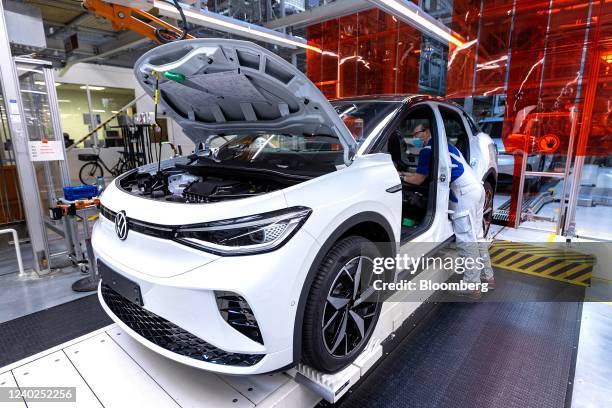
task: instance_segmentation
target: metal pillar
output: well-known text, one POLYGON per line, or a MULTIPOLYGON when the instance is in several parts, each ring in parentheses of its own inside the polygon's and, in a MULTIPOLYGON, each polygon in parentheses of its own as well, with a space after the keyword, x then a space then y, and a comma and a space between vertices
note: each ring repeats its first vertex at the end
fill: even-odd
POLYGON ((29 156, 29 140, 27 127, 24 121, 25 117, 20 93, 18 75, 12 57, 2 3, 0 0, 0 61, 0 74, 10 129, 20 187, 23 199, 23 205, 26 216, 27 227, 34 255, 33 262, 33 267, 36 272, 42 272, 48 270, 48 250, 46 232, 42 216, 42 211, 35 170, 29 156))
POLYGON ((62 185, 62 187, 70 186, 71 181, 68 164, 68 159, 64 145, 64 141, 59 109, 59 104, 56 91, 54 74, 52 68, 43 68, 47 90, 47 91, 51 120, 56 141, 62 141, 62 149, 65 160, 58 162, 60 170, 62 185))
POLYGON ((95 115, 93 111, 93 105, 91 95, 91 91, 88 83, 86 86, 86 91, 88 107, 90 119, 90 124, 89 126, 90 132, 93 131, 92 136, 93 148, 97 150, 99 142, 97 131, 95 131, 97 124, 95 120, 95 115))

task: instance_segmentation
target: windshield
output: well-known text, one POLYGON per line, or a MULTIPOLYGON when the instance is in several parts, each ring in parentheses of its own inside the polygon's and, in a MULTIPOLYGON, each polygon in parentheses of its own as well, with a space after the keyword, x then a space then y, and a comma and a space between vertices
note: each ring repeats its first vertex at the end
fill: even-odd
POLYGON ((353 101, 340 100, 331 103, 346 125, 359 145, 360 145, 367 139, 380 133, 401 107, 402 101, 377 101, 373 100, 353 101))
POLYGON ((214 155, 215 159, 223 163, 248 164, 255 167, 302 171, 307 172, 328 172, 336 170, 336 166, 343 165, 343 149, 337 137, 324 135, 291 134, 277 133, 257 133, 244 135, 228 136, 232 139, 218 148, 214 155))
MULTIPOLYGON (((215 160, 224 164, 247 165, 255 167, 291 171, 308 174, 330 172, 344 166, 344 154, 342 146, 337 136, 316 134, 296 133, 253 132, 248 134, 230 135, 223 135, 214 140, 211 146, 219 146, 213 149, 215 160)), ((358 143, 360 144, 369 137, 381 132, 401 106, 401 102, 377 101, 342 102, 338 101, 333 106, 347 125, 358 143)))

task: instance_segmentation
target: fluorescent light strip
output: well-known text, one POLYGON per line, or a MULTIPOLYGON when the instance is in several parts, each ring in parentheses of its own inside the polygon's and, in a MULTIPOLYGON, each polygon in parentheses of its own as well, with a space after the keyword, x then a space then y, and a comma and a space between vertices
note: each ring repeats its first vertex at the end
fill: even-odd
POLYGON ((25 90, 21 90, 21 92, 28 93, 36 94, 47 95, 47 93, 45 92, 33 90, 27 90, 23 89, 25 90))
MULTIPOLYGON (((323 52, 320 48, 312 46, 304 42, 291 39, 290 37, 279 33, 275 34, 273 30, 269 30, 247 23, 227 17, 215 16, 210 12, 207 13, 190 10, 188 6, 181 4, 186 18, 194 20, 202 25, 218 30, 243 35, 250 38, 256 38, 265 41, 287 46, 305 48, 319 53, 323 52), (228 21, 235 20, 236 22, 228 21)), ((161 14, 162 11, 174 18, 178 17, 178 12, 172 5, 159 1, 154 1, 154 6, 159 9, 161 14)))
MULTIPOLYGON (((457 46, 463 45, 463 42, 448 31, 424 17, 417 11, 412 10, 399 0, 369 0, 376 5, 384 5, 411 20, 420 26, 421 28, 434 34, 438 37, 450 42, 457 46)), ((417 9, 418 6, 414 5, 417 9)))
POLYGON ((87 90, 85 89, 89 88, 89 90, 97 91, 101 91, 106 89, 105 87, 97 86, 90 86, 84 85, 79 87, 81 88, 79 89, 87 90))
MULTIPOLYGON (((43 81, 35 81, 33 82, 37 85, 45 86, 47 84, 43 81)), ((56 82, 53 84, 57 87, 63 84, 56 82)))

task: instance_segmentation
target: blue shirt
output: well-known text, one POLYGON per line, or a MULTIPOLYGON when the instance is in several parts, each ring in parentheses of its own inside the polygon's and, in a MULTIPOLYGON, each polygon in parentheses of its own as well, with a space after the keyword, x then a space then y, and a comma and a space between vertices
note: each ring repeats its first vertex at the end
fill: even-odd
MULTIPOLYGON (((453 156, 461 157, 462 156, 459 150, 452 144, 448 143, 448 150, 450 154, 451 164, 451 183, 463 175, 464 171, 464 167, 462 163, 453 156)), ((416 170, 416 173, 426 176, 429 174, 432 140, 430 139, 426 146, 419 152, 418 162, 416 170)), ((453 202, 459 202, 451 190, 449 199, 453 202)))

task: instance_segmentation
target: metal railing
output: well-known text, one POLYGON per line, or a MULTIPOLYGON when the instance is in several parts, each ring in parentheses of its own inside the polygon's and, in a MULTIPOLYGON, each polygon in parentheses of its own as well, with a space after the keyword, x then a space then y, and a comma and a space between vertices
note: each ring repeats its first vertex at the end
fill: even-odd
POLYGON ((19 270, 19 275, 20 277, 25 275, 21 254, 17 231, 14 229, 1 229, 0 234, 8 234, 8 233, 12 234, 15 248, 16 254, 19 270))

